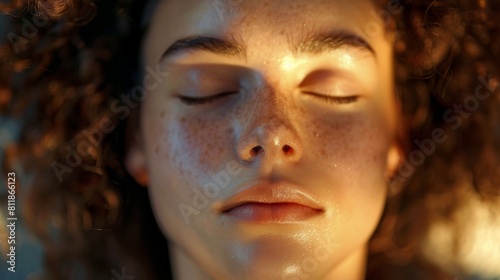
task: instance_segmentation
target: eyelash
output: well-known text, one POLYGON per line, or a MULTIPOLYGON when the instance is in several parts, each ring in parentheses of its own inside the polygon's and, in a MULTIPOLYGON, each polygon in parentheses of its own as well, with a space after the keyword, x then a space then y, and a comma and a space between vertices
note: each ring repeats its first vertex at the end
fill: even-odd
POLYGON ((210 104, 214 102, 218 99, 226 96, 229 95, 237 93, 238 92, 224 92, 218 94, 206 97, 195 97, 179 96, 180 101, 185 104, 191 106, 201 105, 210 104))
MULTIPOLYGON (((179 97, 181 102, 187 105, 192 106, 210 104, 214 102, 218 99, 238 92, 224 92, 222 93, 206 97, 193 97, 181 96, 179 97)), ((345 96, 347 97, 329 96, 320 94, 313 92, 304 92, 304 93, 315 97, 327 103, 336 104, 347 104, 352 103, 357 101, 359 97, 357 96, 345 96)))
POLYGON ((345 96, 341 97, 337 96, 332 96, 324 95, 313 92, 303 92, 306 94, 312 96, 321 100, 327 103, 336 104, 340 104, 340 105, 352 103, 357 101, 359 97, 360 96, 345 96))

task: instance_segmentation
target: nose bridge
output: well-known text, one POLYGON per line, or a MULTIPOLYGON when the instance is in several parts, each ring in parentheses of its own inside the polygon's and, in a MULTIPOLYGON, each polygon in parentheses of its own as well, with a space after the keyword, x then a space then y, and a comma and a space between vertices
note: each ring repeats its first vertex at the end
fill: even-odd
POLYGON ((262 91, 259 98, 260 100, 255 104, 257 107, 255 111, 257 113, 254 121, 256 126, 267 127, 272 130, 275 130, 281 127, 287 127, 291 128, 290 113, 291 107, 289 106, 289 102, 283 94, 278 94, 277 90, 267 88, 262 91))
POLYGON ((290 105, 290 102, 283 93, 277 90, 280 90, 267 85, 265 88, 259 90, 255 96, 257 101, 254 104, 254 110, 255 114, 251 121, 248 129, 253 130, 259 135, 261 141, 275 141, 276 136, 285 133, 297 135, 291 119, 292 109, 290 105))
POLYGON ((302 149, 297 131, 292 120, 291 101, 283 92, 279 92, 271 87, 266 87, 255 93, 252 102, 251 109, 253 113, 246 123, 243 134, 239 142, 238 148, 239 156, 245 160, 251 160, 260 155, 266 157, 270 160, 277 158, 298 159, 302 149))

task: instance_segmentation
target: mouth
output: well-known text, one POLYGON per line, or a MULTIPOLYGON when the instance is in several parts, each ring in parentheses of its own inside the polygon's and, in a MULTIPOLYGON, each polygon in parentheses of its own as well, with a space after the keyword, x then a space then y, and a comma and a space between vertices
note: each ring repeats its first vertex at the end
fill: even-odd
POLYGON ((263 183, 249 187, 229 198, 219 209, 221 215, 237 221, 257 223, 293 223, 302 222, 324 213, 324 209, 320 205, 312 196, 306 193, 298 186, 290 184, 284 183, 273 184, 269 183, 263 183))
POLYGON ((278 223, 297 222, 306 220, 323 212, 322 210, 308 207, 300 204, 292 203, 264 203, 248 202, 225 211, 224 210, 223 214, 235 219, 250 222, 267 223, 271 222, 278 223))

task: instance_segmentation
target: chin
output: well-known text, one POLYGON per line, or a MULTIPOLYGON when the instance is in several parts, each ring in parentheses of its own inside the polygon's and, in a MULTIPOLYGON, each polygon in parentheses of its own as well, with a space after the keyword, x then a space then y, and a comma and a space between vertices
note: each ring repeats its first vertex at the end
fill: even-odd
POLYGON ((327 242, 320 242, 315 238, 307 238, 299 236, 290 237, 279 234, 264 235, 245 244, 240 243, 231 249, 232 260, 231 268, 235 279, 321 279, 326 275, 345 259, 349 256, 348 248, 343 248, 330 240, 327 242))

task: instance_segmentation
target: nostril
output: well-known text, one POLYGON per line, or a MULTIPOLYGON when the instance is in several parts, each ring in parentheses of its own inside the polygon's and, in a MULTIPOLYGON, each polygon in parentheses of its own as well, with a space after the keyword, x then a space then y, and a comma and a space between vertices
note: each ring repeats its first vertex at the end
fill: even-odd
POLYGON ((250 153, 252 157, 258 155, 259 153, 262 149, 262 147, 260 146, 255 146, 255 147, 251 149, 250 153))
POLYGON ((285 155, 288 155, 293 153, 293 151, 292 147, 291 147, 288 145, 284 145, 282 148, 283 151, 285 155))

